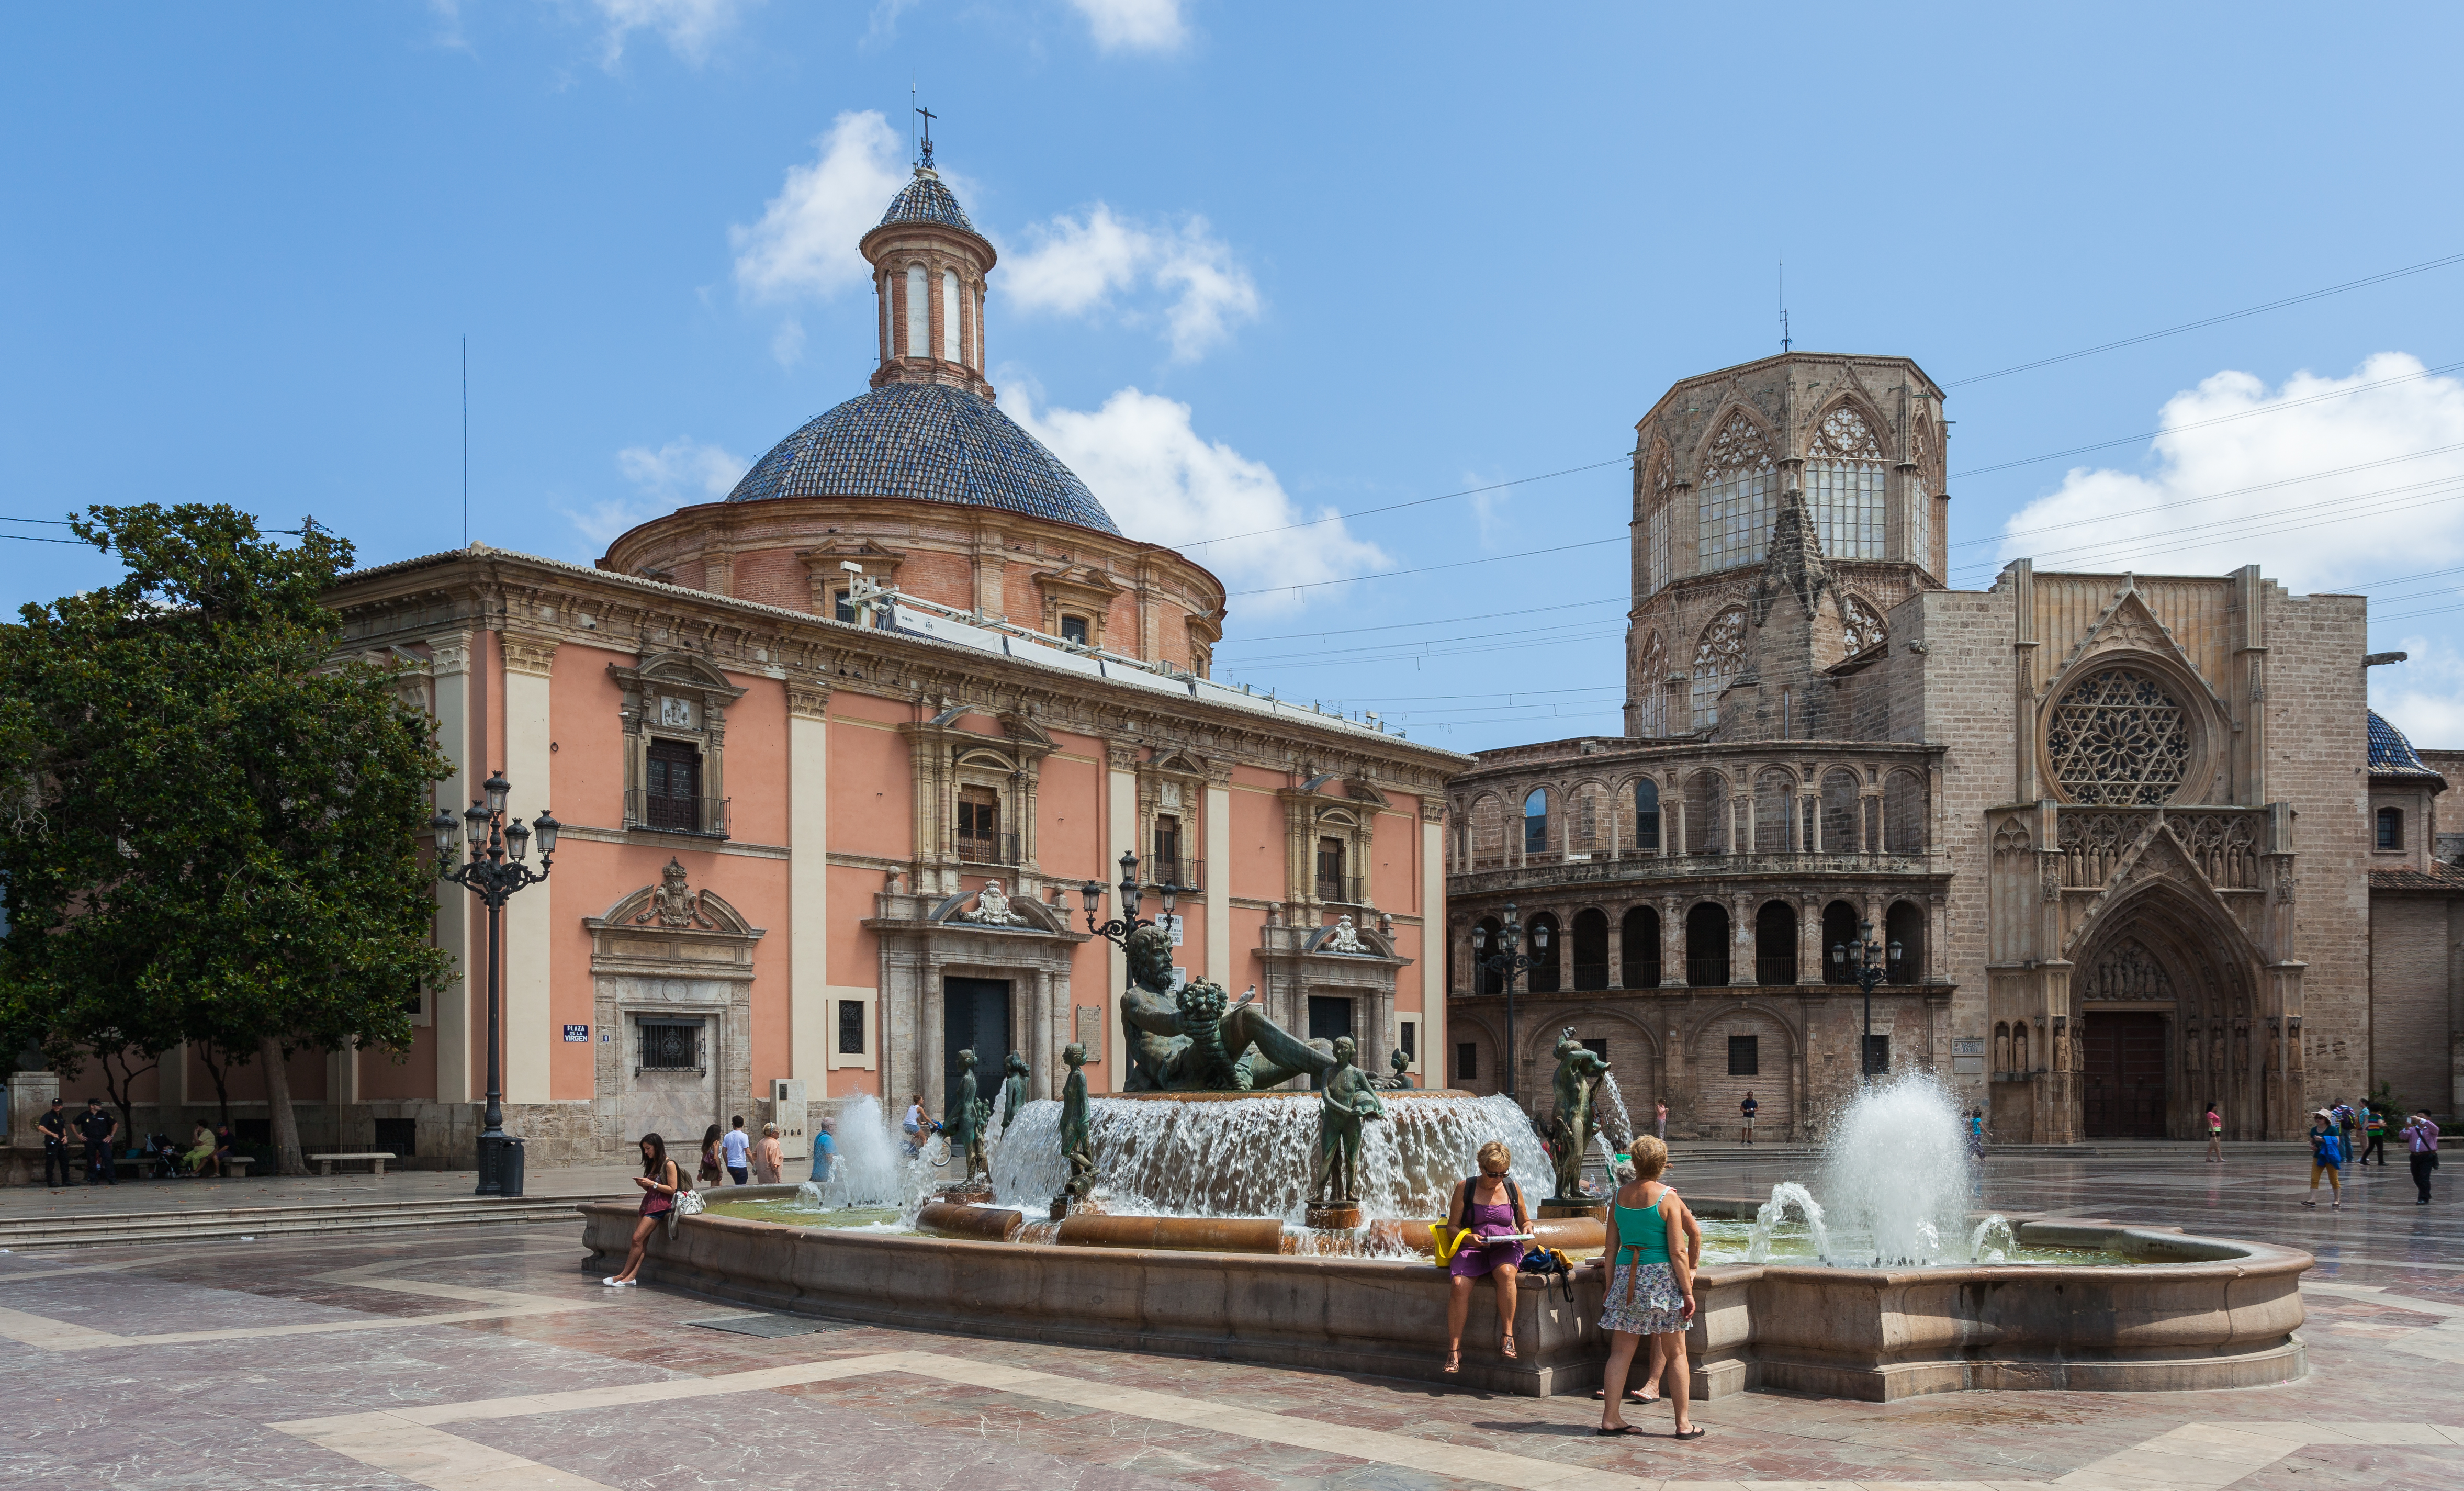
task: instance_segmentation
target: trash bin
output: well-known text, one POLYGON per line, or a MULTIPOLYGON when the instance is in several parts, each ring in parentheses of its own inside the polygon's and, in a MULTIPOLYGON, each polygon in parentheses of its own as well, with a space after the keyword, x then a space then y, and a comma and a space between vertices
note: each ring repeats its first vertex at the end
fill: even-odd
POLYGON ((481 1135, 478 1140, 478 1195, 519 1198, 523 1194, 524 1171, 523 1139, 508 1135, 481 1135))

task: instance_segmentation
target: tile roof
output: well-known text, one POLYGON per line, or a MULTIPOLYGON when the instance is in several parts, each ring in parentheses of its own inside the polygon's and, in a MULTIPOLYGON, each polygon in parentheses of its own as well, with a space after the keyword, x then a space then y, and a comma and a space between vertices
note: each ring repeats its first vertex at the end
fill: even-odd
POLYGON ((888 384, 835 406, 791 433, 750 470, 726 499, 731 502, 806 496, 885 496, 988 507, 1064 521, 1115 535, 1121 532, 1083 481, 1038 441, 979 394, 943 384, 888 384))
POLYGON ((2369 770, 2373 776, 2418 777, 2443 778, 2424 762, 2402 732, 2373 710, 2367 713, 2369 770))
POLYGON ((2409 868, 2374 868, 2369 871, 2369 884, 2372 890, 2432 890, 2464 894, 2464 870, 2434 861, 2431 868, 2427 871, 2409 868))
POLYGON ((916 175, 893 199, 878 226, 900 222, 929 222, 972 232, 977 231, 953 193, 937 177, 919 167, 916 175))

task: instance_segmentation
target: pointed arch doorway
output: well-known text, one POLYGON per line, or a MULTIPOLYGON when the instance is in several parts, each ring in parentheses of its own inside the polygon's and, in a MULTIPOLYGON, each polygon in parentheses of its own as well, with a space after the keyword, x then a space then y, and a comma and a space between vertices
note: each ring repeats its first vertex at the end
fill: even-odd
POLYGON ((2256 1007, 2256 976, 2233 937, 2207 926, 2172 894, 2146 894, 2101 929, 2077 964, 2072 993, 2080 1026, 2076 1045, 2081 1134, 2084 1138, 2194 1138, 2202 1135, 2201 1116, 2208 1102, 2217 1102, 2229 1138, 2263 1137, 2272 1085, 2283 1080, 2256 1007))

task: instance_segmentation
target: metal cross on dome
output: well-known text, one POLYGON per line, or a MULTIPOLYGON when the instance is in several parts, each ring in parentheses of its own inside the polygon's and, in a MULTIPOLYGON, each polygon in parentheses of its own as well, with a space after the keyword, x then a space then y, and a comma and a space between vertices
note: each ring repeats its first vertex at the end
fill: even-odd
POLYGON ((934 166, 934 147, 930 133, 931 122, 937 117, 927 108, 917 106, 914 111, 924 119, 923 133, 920 147, 920 165, 929 169, 934 166))

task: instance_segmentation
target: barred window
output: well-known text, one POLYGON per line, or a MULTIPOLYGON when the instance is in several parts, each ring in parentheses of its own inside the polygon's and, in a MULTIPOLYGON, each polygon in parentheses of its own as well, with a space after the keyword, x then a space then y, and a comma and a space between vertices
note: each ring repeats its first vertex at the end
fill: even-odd
POLYGON ((1803 476, 1803 493, 1825 556, 1834 558, 1880 559, 1885 557, 1887 471, 1881 444, 1865 420, 1849 405, 1836 406, 1820 422, 1811 442, 1803 476))
POLYGON ((862 1055, 865 1050, 865 1006, 860 1000, 838 1000, 837 1004, 838 1012, 838 1052, 843 1055, 862 1055))
POLYGON ((1727 1037, 1727 1074, 1733 1076, 1758 1076, 1758 1036, 1738 1036, 1727 1037))
POLYGON ((639 1068, 643 1070, 668 1070, 699 1071, 703 1067, 701 1045, 703 1024, 698 1020, 654 1020, 646 1019, 639 1022, 640 1056, 639 1068))
POLYGON ((1704 463, 1698 507, 1698 547, 1700 570, 1707 572, 1762 559, 1772 515, 1776 469, 1760 428, 1741 411, 1732 413, 1711 444, 1704 463))

